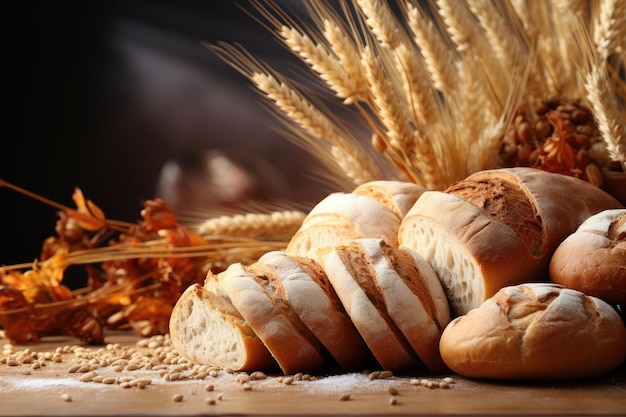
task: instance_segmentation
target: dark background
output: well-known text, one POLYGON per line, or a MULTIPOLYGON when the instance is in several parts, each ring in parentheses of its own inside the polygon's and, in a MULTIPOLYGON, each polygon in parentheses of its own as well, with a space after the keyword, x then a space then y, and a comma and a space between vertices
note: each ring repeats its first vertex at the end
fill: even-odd
MULTIPOLYGON (((217 149, 264 161, 275 167, 276 187, 269 191, 270 197, 312 205, 330 190, 310 179, 311 157, 275 133, 268 125, 268 115, 246 80, 202 45, 202 41, 238 43, 279 69, 289 56, 268 32, 243 11, 235 1, 145 0, 81 2, 36 0, 28 2, 6 2, 1 6, 2 126, 0 178, 53 200, 71 206, 74 187, 80 187, 85 195, 101 207, 109 218, 128 221, 138 220, 142 201, 163 195, 158 185, 166 162, 192 160, 206 150, 217 149)), ((31 261, 38 256, 43 240, 54 233, 57 210, 9 190, 0 188, 0 265, 31 261)), ((252 10, 246 1, 240 1, 241 7, 252 10)), ((298 1, 288 1, 289 7, 298 7, 298 1)))

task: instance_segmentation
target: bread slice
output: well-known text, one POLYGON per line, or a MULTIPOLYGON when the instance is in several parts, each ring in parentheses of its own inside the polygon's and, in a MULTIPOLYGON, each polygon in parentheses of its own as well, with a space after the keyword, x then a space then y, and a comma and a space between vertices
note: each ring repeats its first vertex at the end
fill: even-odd
POLYGON ((285 374, 291 374, 299 372, 312 372, 320 368, 328 362, 327 354, 320 342, 302 322, 287 300, 282 280, 278 274, 271 266, 256 262, 248 266, 244 266, 240 263, 231 264, 227 269, 217 275, 219 282, 233 304, 242 316, 262 341, 285 374))
POLYGON ((282 251, 273 251, 265 254, 259 258, 258 262, 272 267, 280 277, 284 286, 286 299, 301 320, 325 347, 337 362, 340 367, 347 371, 362 370, 365 364, 370 358, 370 352, 348 316, 321 266, 314 260, 307 258, 290 256, 282 251))
POLYGON ((551 258, 550 269, 550 276, 552 281, 602 299, 607 302, 614 305, 626 305, 626 209, 606 210, 588 218, 577 230, 566 238, 559 246, 551 258))
POLYGON ((603 375, 618 367, 626 358, 626 327, 615 310, 607 303, 595 297, 551 283, 529 283, 504 288, 471 312, 455 319, 446 327, 441 338, 440 350, 445 363, 456 373, 468 377, 513 380, 567 380, 591 378, 603 375))
POLYGON ((378 180, 365 183, 358 186, 352 191, 353 194, 362 195, 369 197, 379 202, 397 215, 401 221, 417 200, 421 194, 428 189, 418 184, 405 181, 383 180, 378 180))
POLYGON ((317 249, 326 246, 333 246, 345 243, 361 238, 376 238, 383 239, 392 245, 397 247, 397 236, 400 220, 395 213, 377 201, 367 196, 350 193, 337 192, 329 195, 321 201, 308 213, 299 229, 289 241, 285 251, 288 255, 307 257, 317 260, 317 249))
POLYGON ((609 194, 580 179, 531 168, 511 168, 479 172, 450 186, 445 192, 430 191, 424 192, 403 220, 398 233, 399 244, 414 249, 430 263, 442 282, 452 308, 453 315, 461 315, 477 307, 501 288, 530 281, 547 281, 550 258, 560 243, 588 217, 603 210, 622 207, 620 203, 609 194))
POLYGON ((439 282, 428 264, 424 263, 418 264, 413 254, 405 249, 393 248, 381 239, 360 239, 347 244, 320 250, 323 267, 350 317, 375 357, 383 368, 395 371, 419 368, 425 364, 429 369, 439 371, 444 368, 438 350, 439 337, 450 317, 446 298, 439 282), (420 267, 424 267, 424 273, 420 272, 420 267))
POLYGON ((182 356, 195 363, 211 365, 240 371, 277 369, 277 365, 263 343, 233 305, 197 284, 194 284, 185 290, 175 305, 170 320, 170 336, 174 347, 182 356))

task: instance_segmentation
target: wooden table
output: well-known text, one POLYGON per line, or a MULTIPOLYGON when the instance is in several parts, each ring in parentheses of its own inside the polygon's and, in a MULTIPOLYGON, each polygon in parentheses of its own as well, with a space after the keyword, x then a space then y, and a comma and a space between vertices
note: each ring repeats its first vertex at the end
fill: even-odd
MULTIPOLYGON (((93 416, 151 416, 246 415, 531 415, 626 415, 626 370, 624 366, 614 373, 598 380, 574 383, 527 384, 482 382, 451 375, 454 381, 448 388, 430 388, 417 384, 415 380, 424 378, 433 382, 441 381, 444 376, 412 375, 371 380, 366 374, 356 373, 321 376, 315 381, 300 380, 287 385, 276 375, 242 384, 235 375, 223 372, 201 379, 167 381, 162 376, 165 370, 117 371, 111 366, 97 370, 102 377, 151 379, 152 383, 141 389, 136 386, 125 388, 119 383, 80 382, 81 374, 68 372, 76 360, 72 354, 64 354, 61 363, 49 361, 40 369, 32 369, 30 364, 8 366, 6 353, 4 363, 0 364, 0 416, 72 415, 93 416), (390 388, 397 389, 396 404, 391 404, 390 388), (345 401, 339 399, 345 393, 351 398, 345 401), (214 385, 214 391, 207 391, 207 385, 214 385), (182 401, 173 400, 176 395, 182 395, 182 401), (215 400, 215 404, 208 404, 207 399, 215 400)), ((38 344, 12 347, 14 352, 28 348, 32 352, 54 352, 57 347, 77 343, 69 338, 55 337, 38 344)), ((116 333, 108 336, 107 341, 123 347, 136 347, 139 338, 127 333, 116 333)), ((166 365, 171 369, 177 365, 166 365)))

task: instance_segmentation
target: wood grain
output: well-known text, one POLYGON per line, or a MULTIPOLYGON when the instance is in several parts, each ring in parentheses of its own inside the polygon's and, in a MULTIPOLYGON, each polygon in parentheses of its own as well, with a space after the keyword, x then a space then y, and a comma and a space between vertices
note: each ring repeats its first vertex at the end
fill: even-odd
MULTIPOLYGON (((153 383, 145 388, 123 388, 119 385, 79 381, 80 375, 67 372, 72 363, 72 355, 66 355, 61 363, 51 363, 35 371, 26 365, 16 366, 0 365, 0 416, 74 415, 95 416, 150 415, 154 416, 245 415, 425 415, 617 415, 626 413, 626 371, 623 367, 613 374, 596 380, 573 383, 547 383, 537 384, 499 383, 469 380, 452 374, 454 381, 448 388, 429 388, 412 384, 411 380, 417 378, 429 378, 435 382, 444 376, 414 375, 371 380, 364 374, 344 374, 321 376, 315 381, 297 381, 290 385, 279 382, 278 375, 270 375, 267 379, 250 382, 251 390, 245 390, 232 374, 224 374, 202 380, 166 381, 160 378, 156 371, 142 371, 134 376, 152 378, 153 383), (396 406, 389 404, 391 386, 398 391, 396 406), (341 394, 350 394, 350 401, 339 401, 341 394), (175 402, 173 397, 178 394, 183 394, 183 401, 175 402), (206 403, 207 398, 216 399, 214 406, 206 403), (62 399, 63 394, 71 395, 71 402, 62 399), (214 385, 214 391, 205 390, 208 384, 214 385)), ((53 351, 57 347, 76 342, 59 336, 34 345, 16 346, 14 350, 28 348, 34 351, 53 351)), ((138 338, 126 333, 110 335, 106 341, 134 347, 138 338)), ((103 369, 98 372, 116 376, 122 375, 112 369, 103 369)), ((133 375, 134 371, 123 371, 124 376, 133 375)))

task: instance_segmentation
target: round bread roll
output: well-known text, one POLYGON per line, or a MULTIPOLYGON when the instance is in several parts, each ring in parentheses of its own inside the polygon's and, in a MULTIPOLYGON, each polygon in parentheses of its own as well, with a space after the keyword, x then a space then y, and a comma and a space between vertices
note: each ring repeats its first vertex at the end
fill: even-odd
POLYGON ((424 192, 401 223, 398 234, 399 244, 414 249, 431 264, 444 286, 454 315, 464 314, 475 308, 501 288, 530 281, 549 281, 549 262, 558 245, 590 216, 606 209, 623 208, 617 200, 607 193, 583 180, 532 168, 506 168, 479 172, 451 185, 445 192, 430 191, 424 192))
POLYGON ((553 282, 581 291, 589 295, 598 297, 611 304, 626 305, 626 209, 607 210, 590 217, 578 228, 576 232, 567 237, 556 250, 551 260, 550 267, 550 276, 553 282))
POLYGON ((397 247, 397 235, 401 220, 392 210, 370 197, 358 194, 337 192, 329 195, 321 201, 308 213, 299 229, 289 241, 285 251, 288 255, 306 257, 320 261, 317 257, 317 248, 331 246, 347 243, 353 240, 363 238, 380 238, 392 245, 397 247))
POLYGON ((445 328, 440 341, 440 350, 443 360, 452 371, 467 377, 506 380, 574 380, 598 377, 618 367, 626 356, 626 327, 617 313, 611 306, 602 300, 553 283, 531 283, 503 288, 479 307, 462 316, 456 318, 445 328))
POLYGON ((443 371, 445 367, 439 353, 439 339, 444 328, 450 321, 449 307, 441 285, 433 270, 416 252, 406 248, 392 247, 382 239, 357 239, 344 245, 320 249, 320 257, 327 275, 354 324, 381 366, 385 369, 396 371, 424 367, 433 372, 443 371))
POLYGON ((383 180, 378 180, 365 183, 358 186, 352 191, 353 194, 362 195, 372 198, 385 206, 397 215, 399 219, 403 219, 422 193, 426 191, 426 188, 418 184, 405 181, 383 180))

